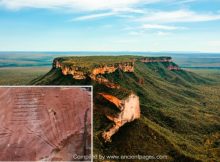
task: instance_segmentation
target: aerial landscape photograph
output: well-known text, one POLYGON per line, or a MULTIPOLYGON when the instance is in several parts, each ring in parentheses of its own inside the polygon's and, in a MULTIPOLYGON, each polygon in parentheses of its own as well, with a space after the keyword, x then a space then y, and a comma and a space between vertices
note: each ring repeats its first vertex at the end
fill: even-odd
POLYGON ((220 162, 220 0, 71 0, 0 0, 0 161, 56 161, 133 162, 220 162))

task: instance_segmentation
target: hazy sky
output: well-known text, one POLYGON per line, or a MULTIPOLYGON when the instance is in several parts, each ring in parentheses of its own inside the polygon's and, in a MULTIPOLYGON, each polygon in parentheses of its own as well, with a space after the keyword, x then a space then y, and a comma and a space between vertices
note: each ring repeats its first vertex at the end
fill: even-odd
POLYGON ((104 51, 190 51, 213 52, 220 52, 220 0, 0 0, 0 51, 12 51, 20 50, 24 51, 28 50, 31 51, 35 50, 40 51, 77 51, 81 50, 104 51))

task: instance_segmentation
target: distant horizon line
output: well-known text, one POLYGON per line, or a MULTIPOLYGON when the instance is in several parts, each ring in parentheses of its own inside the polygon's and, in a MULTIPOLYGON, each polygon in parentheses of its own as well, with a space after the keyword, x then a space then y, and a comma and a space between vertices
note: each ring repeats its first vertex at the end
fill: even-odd
POLYGON ((135 53, 133 52, 138 53, 170 53, 179 54, 177 53, 182 54, 198 54, 196 53, 201 54, 220 54, 220 51, 218 52, 199 51, 124 51, 126 50, 118 51, 112 51, 106 50, 108 51, 96 50, 88 50, 82 51, 84 50, 68 51, 54 51, 50 50, 46 51, 48 50, 43 51, 39 50, 40 51, 35 50, 31 51, 27 50, 22 51, 20 50, 15 51, 15 50, 10 51, 6 51, 0 50, 0 53, 8 53, 12 52, 15 53, 15 52, 19 53, 23 52, 21 53, 29 53, 27 52, 34 53, 44 52, 49 53, 78 53, 76 52, 81 53, 86 53, 84 52, 94 53, 103 53, 101 52, 108 53, 135 53))

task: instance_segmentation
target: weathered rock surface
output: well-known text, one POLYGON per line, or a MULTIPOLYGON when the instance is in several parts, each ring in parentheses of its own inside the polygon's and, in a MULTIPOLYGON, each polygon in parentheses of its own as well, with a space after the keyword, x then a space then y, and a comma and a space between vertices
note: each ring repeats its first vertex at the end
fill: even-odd
POLYGON ((93 80, 98 82, 98 83, 106 85, 107 87, 114 88, 119 88, 120 86, 116 84, 111 82, 102 75, 112 73, 119 69, 120 70, 124 72, 134 72, 134 61, 117 63, 113 64, 104 65, 100 65, 96 67, 89 69, 85 67, 78 66, 72 65, 68 65, 64 64, 58 60, 56 59, 54 59, 53 64, 53 68, 59 68, 62 70, 62 74, 65 75, 72 75, 74 79, 78 80, 82 80, 88 78, 86 77, 90 77, 93 80))
POLYGON ((171 71, 173 70, 177 71, 181 70, 181 68, 177 66, 168 66, 167 69, 171 71))
POLYGON ((149 63, 154 62, 172 62, 173 61, 171 57, 162 57, 156 58, 158 57, 153 57, 151 58, 148 57, 140 59, 141 62, 149 63))
POLYGON ((114 115, 106 115, 108 119, 114 122, 114 126, 108 130, 104 132, 103 132, 102 136, 106 142, 110 142, 111 140, 111 138, 119 129, 121 127, 126 123, 129 122, 131 122, 136 119, 140 118, 140 110, 139 97, 132 93, 126 98, 122 100, 108 94, 100 93, 100 95, 104 97, 107 100, 115 105, 120 111, 120 113, 113 116, 114 115))
MULTIPOLYGON (((0 90, 0 148, 0 161, 32 161, 45 159, 50 160, 76 160, 72 158, 74 154, 81 155, 90 155, 91 139, 91 96, 90 92, 82 88, 73 88, 49 87, 45 88, 41 87, 12 88, 2 87, 0 90)), ((83 159, 75 159, 79 161, 83 159)))
POLYGON ((134 61, 132 60, 129 62, 122 62, 111 64, 103 65, 99 65, 95 67, 90 69, 86 67, 73 65, 69 64, 70 65, 63 64, 62 61, 57 60, 59 59, 54 59, 53 63, 53 67, 56 68, 61 68, 63 72, 64 75, 77 73, 79 72, 83 72, 81 73, 85 75, 87 74, 97 76, 95 75, 101 74, 112 73, 116 71, 118 69, 122 70, 124 72, 134 72, 134 61))

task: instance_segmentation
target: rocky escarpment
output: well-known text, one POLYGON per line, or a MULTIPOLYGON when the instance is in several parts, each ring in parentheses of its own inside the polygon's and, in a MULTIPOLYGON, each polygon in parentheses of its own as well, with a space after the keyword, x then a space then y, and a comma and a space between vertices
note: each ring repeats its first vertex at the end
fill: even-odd
MULTIPOLYGON (((168 155, 172 159, 167 161, 195 161, 194 158, 203 159, 207 161, 212 154, 207 153, 207 148, 213 149, 213 145, 217 142, 214 138, 211 142, 207 141, 206 147, 202 147, 204 140, 202 134, 208 138, 211 132, 215 132, 218 125, 217 118, 211 116, 210 121, 204 121, 204 112, 199 115, 198 109, 200 102, 204 99, 202 93, 200 94, 195 86, 199 84, 209 83, 204 78, 190 72, 184 70, 176 71, 173 67, 177 66, 175 63, 156 58, 157 60, 145 62, 139 61, 143 58, 139 56, 87 56, 83 57, 63 57, 58 60, 60 64, 52 69, 45 75, 34 80, 33 84, 38 85, 80 85, 85 83, 94 87, 94 114, 93 118, 94 124, 93 131, 94 151, 94 155, 120 155, 168 155), (88 79, 80 81, 74 79, 73 75, 69 74, 62 73, 62 67, 76 67, 76 70, 82 71, 84 76, 91 78, 91 74, 93 69, 121 63, 130 62, 134 57, 134 72, 124 72, 120 69, 102 68, 97 71, 95 79, 88 79), (141 116, 138 120, 138 116, 134 111, 132 115, 123 115, 127 112, 130 113, 132 108, 128 106, 133 103, 137 103, 140 102, 141 112, 141 116), (100 78, 100 83, 107 81, 119 85, 118 89, 111 86, 104 84, 98 84, 97 78, 100 78), (127 108, 123 104, 133 93, 141 100, 128 100, 127 108), (103 143, 103 137, 106 142, 112 140, 112 143, 103 143), (186 160, 186 156, 192 157, 186 160), (196 116, 198 120, 193 120, 196 116), (211 121, 217 120, 213 124, 211 121), (130 111, 124 111, 128 108, 130 111), (137 120, 133 121, 135 117, 137 120)), ((208 101, 205 105, 201 105, 203 110, 207 107, 207 112, 209 112, 208 101)), ((100 161, 98 158, 93 161, 100 161)), ((112 160, 119 161, 114 159, 105 159, 112 160)))
POLYGON ((160 62, 173 62, 172 58, 170 57, 144 57, 140 59, 140 61, 145 63, 160 62))
POLYGON ((70 66, 63 64, 58 59, 54 59, 53 64, 53 68, 58 68, 62 70, 62 74, 64 75, 68 75, 68 74, 72 75, 74 79, 80 80, 85 79, 87 75, 87 70, 88 72, 87 68, 85 68, 78 66, 70 66))
POLYGON ((108 94, 102 93, 99 94, 104 97, 107 100, 115 105, 120 111, 120 113, 112 115, 106 115, 108 119, 114 122, 114 125, 109 130, 105 131, 102 134, 103 139, 104 137, 105 142, 110 142, 111 140, 111 138, 119 129, 121 127, 128 122, 131 122, 135 120, 136 119, 140 118, 140 110, 139 97, 136 95, 132 93, 126 98, 122 100, 118 99, 118 98, 108 94))
POLYGON ((181 69, 178 65, 174 64, 172 58, 170 57, 153 57, 151 58, 147 57, 143 57, 145 58, 141 58, 140 61, 144 63, 167 63, 167 69, 170 71, 180 71, 181 69))
MULTIPOLYGON (((69 59, 62 58, 58 58, 54 59, 53 64, 53 68, 57 69, 61 69, 63 75, 71 75, 74 79, 79 80, 83 80, 89 77, 93 81, 106 86, 113 89, 121 89, 120 85, 108 80, 106 77, 106 75, 115 73, 118 70, 122 72, 129 73, 134 73, 134 68, 135 62, 152 63, 168 63, 168 65, 173 61, 171 57, 142 57, 132 58, 128 60, 116 60, 112 63, 111 59, 106 58, 103 62, 99 62, 95 60, 93 65, 83 64, 83 62, 79 63, 79 59, 77 57, 69 59)), ((107 131, 103 132, 102 136, 106 142, 111 141, 111 137, 118 131, 120 127, 124 125, 125 123, 130 122, 140 117, 139 97, 132 93, 125 98, 119 99, 115 96, 108 94, 104 93, 100 93, 103 98, 108 101, 113 103, 121 112, 113 115, 105 114, 108 119, 114 122, 114 126, 107 131)), ((180 70, 176 67, 172 66, 167 66, 167 70, 180 70)), ((138 81, 142 84, 144 83, 144 79, 138 81)))
POLYGON ((180 67, 176 65, 174 66, 171 65, 167 67, 168 70, 173 71, 173 70, 176 71, 180 71, 182 69, 180 67))
POLYGON ((88 68, 90 67, 68 64, 63 63, 59 58, 53 60, 53 68, 57 68, 61 69, 63 75, 72 75, 73 79, 80 80, 82 80, 88 78, 88 77, 92 79, 92 80, 111 88, 119 88, 119 85, 115 84, 111 82, 102 75, 107 74, 113 73, 117 70, 121 70, 123 72, 134 72, 134 61, 130 60, 132 61, 123 62, 111 64, 99 65, 95 65, 94 67, 88 68))
POLYGON ((179 66, 169 65, 169 63, 173 64, 173 61, 171 57, 137 57, 131 58, 127 60, 118 60, 112 61, 106 57, 106 60, 100 61, 98 61, 92 65, 86 65, 89 63, 79 63, 79 58, 76 57, 70 61, 66 60, 62 58, 58 58, 54 59, 53 64, 53 68, 60 69, 61 69, 63 75, 72 75, 73 79, 79 80, 83 80, 87 78, 91 78, 92 80, 97 82, 101 84, 105 84, 107 86, 111 88, 119 88, 119 85, 114 84, 104 77, 105 74, 110 74, 115 72, 118 70, 125 72, 133 73, 134 72, 134 68, 135 62, 152 63, 168 63, 167 68, 169 70, 180 70, 179 66))

